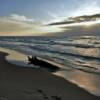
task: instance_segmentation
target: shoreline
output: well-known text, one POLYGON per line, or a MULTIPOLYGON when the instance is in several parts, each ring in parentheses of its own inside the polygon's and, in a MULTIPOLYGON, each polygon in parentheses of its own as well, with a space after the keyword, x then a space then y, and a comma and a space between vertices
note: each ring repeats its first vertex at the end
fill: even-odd
POLYGON ((37 100, 56 100, 58 99, 53 99, 59 97, 60 99, 57 100, 65 100, 68 98, 70 100, 86 100, 84 99, 93 100, 99 100, 100 98, 100 97, 95 96, 89 93, 83 89, 72 83, 71 83, 64 79, 60 77, 54 75, 44 70, 40 69, 31 68, 23 67, 19 67, 16 65, 11 64, 8 62, 7 62, 5 58, 8 54, 8 53, 1 51, 0 52, 0 89, 1 87, 0 94, 0 99, 3 100, 37 100), (47 97, 48 99, 45 98, 47 97))

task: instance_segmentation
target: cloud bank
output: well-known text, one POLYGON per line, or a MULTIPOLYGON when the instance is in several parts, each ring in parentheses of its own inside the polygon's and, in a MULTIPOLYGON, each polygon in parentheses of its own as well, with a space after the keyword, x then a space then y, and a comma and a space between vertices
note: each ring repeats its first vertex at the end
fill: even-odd
POLYGON ((82 35, 80 36, 85 35, 99 35, 100 37, 100 14, 95 14, 93 15, 86 15, 73 17, 69 17, 62 21, 58 22, 53 22, 47 25, 48 26, 54 26, 58 27, 62 29, 62 32, 56 33, 54 33, 55 37, 56 35, 61 36, 78 36, 82 35))
POLYGON ((26 17, 26 16, 15 14, 11 14, 10 16, 6 16, 0 17, 0 34, 1 36, 12 35, 22 36, 25 35, 37 35, 42 34, 40 28, 38 27, 42 27, 42 24, 38 22, 37 23, 34 19, 26 17))

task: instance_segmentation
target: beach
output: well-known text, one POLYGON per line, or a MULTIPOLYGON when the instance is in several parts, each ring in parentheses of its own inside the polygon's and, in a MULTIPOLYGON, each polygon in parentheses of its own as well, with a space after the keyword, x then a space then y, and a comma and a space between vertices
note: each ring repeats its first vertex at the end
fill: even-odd
POLYGON ((0 0, 0 100, 100 100, 100 0, 0 0))
POLYGON ((21 67, 17 65, 10 64, 10 63, 6 61, 5 57, 8 56, 8 53, 0 51, 0 100, 100 100, 100 97, 95 96, 91 94, 85 90, 72 83, 71 83, 63 78, 57 76, 45 70, 37 68, 27 67, 21 67))

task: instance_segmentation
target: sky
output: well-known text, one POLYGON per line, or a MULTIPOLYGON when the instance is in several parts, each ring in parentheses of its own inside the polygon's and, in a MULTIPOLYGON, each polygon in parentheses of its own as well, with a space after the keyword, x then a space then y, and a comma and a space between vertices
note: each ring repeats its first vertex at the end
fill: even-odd
POLYGON ((59 33, 61 35, 65 34, 68 35, 72 34, 73 35, 85 35, 86 32, 86 35, 96 35, 94 34, 100 35, 99 30, 100 24, 100 0, 0 0, 0 36, 22 36, 26 36, 49 35, 55 35, 59 33), (97 15, 98 13, 98 16, 94 17, 93 15, 97 15), (89 16, 87 17, 79 17, 81 16, 89 16), (56 24, 59 23, 59 25, 56 24), (79 29, 79 31, 76 30, 79 29), (81 30, 82 28, 82 32, 81 30), (91 17, 92 16, 92 19, 91 17), (80 18, 77 18, 78 17, 80 18), (74 33, 75 32, 77 33, 74 33))

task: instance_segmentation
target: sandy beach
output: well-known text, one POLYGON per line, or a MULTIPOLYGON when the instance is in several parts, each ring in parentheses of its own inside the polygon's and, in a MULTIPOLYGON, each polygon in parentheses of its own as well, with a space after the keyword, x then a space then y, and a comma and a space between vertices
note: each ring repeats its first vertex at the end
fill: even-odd
POLYGON ((50 73, 47 71, 41 69, 31 68, 24 67, 20 67, 16 65, 11 64, 6 61, 5 58, 8 54, 4 52, 0 52, 0 100, 100 100, 100 97, 95 96, 89 93, 83 89, 79 88, 78 86, 73 84, 62 78, 54 75, 50 73))

